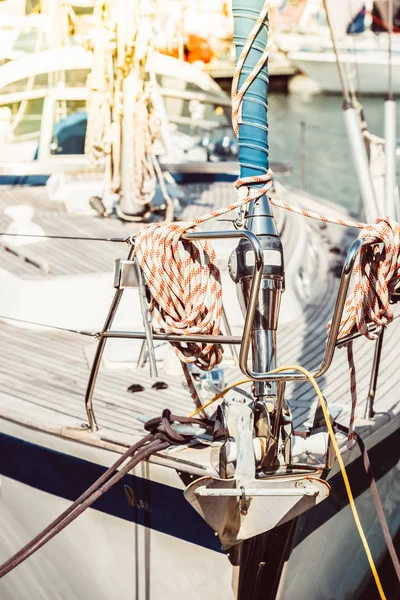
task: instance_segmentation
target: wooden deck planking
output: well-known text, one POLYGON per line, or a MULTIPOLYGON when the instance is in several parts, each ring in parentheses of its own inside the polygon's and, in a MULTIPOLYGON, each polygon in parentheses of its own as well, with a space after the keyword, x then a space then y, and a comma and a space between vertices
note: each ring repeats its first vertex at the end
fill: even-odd
MULTIPOLYGON (((0 386, 3 394, 75 419, 78 423, 85 422, 84 397, 89 371, 85 348, 97 342, 89 338, 61 332, 23 329, 0 321, 0 386)), ((116 434, 142 436, 143 426, 135 419, 138 414, 159 414, 166 407, 179 414, 187 414, 193 409, 189 394, 182 385, 183 378, 170 377, 160 369, 159 379, 168 382, 168 390, 154 392, 147 368, 140 370, 111 370, 101 367, 94 397, 94 406, 100 425, 116 434), (126 391, 131 383, 142 383, 146 391, 133 394, 126 391)), ((328 260, 324 257, 314 287, 314 294, 301 318, 280 328, 278 335, 278 364, 297 362, 311 369, 319 364, 323 355, 327 333, 326 325, 332 314, 338 280, 331 274, 326 276, 328 260)), ((112 237, 126 236, 138 229, 138 225, 124 225, 113 219, 106 220, 95 217, 66 215, 60 206, 49 203, 42 190, 14 188, 5 191, 0 198, 0 210, 11 203, 32 203, 37 211, 34 221, 42 225, 48 234, 82 235, 112 237)), ((47 241, 22 247, 38 259, 51 260, 52 275, 111 272, 115 257, 125 258, 127 250, 125 245, 85 241, 79 242, 47 241)), ((396 353, 399 326, 396 322, 389 328, 386 337, 375 410, 384 412, 397 407, 400 378, 400 369, 394 370, 391 357, 396 353)), ((187 194, 191 201, 184 211, 184 218, 189 219, 230 203, 236 198, 232 184, 218 183, 187 186, 187 194)), ((336 352, 334 366, 321 380, 323 390, 330 404, 341 404, 344 409, 340 419, 344 423, 348 422, 350 405, 347 358, 345 349, 336 352)), ((296 427, 301 427, 305 420, 312 419, 316 404, 315 395, 309 383, 288 384, 288 396, 296 427)), ((364 340, 355 344, 360 408, 359 413, 363 413, 369 382, 369 374, 373 344, 364 340)), ((3 251, 1 255, 1 267, 21 277, 28 279, 44 277, 38 269, 3 251)), ((277 216, 282 230, 286 258, 290 258, 295 248, 297 223, 298 217, 277 211, 277 216)), ((238 370, 227 363, 225 370, 226 384, 242 378, 238 370)), ((325 247, 335 243, 339 235, 335 229, 327 227, 325 247)), ((203 229, 228 229, 231 225, 222 221, 214 221, 203 225, 203 229)), ((4 230, 8 223, 4 215, 0 214, 0 229, 4 230)), ((310 223, 310 231, 319 233, 318 223, 310 223)), ((298 203, 299 197, 293 194, 294 202, 298 203)))

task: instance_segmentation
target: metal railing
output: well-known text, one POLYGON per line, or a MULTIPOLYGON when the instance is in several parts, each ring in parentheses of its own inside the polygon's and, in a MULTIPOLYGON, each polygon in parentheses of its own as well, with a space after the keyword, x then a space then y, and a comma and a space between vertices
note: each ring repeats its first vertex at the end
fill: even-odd
MULTIPOLYGON (((243 344, 243 340, 250 337, 257 304, 264 264, 263 250, 257 236, 249 231, 235 231, 195 232, 184 234, 181 238, 189 240, 220 239, 247 238, 253 248, 255 259, 254 270, 249 303, 244 325, 242 337, 217 335, 194 335, 152 334, 153 339, 174 342, 182 341, 189 342, 200 342, 222 344, 243 344)), ((119 288, 116 291, 103 327, 102 331, 97 334, 98 343, 88 382, 85 398, 85 404, 89 430, 94 431, 98 429, 93 408, 93 395, 102 357, 107 339, 146 339, 146 332, 110 331, 111 327, 121 300, 124 289, 119 288)), ((134 260, 134 245, 129 250, 127 261, 134 260)))
MULTIPOLYGON (((240 345, 239 364, 241 372, 254 381, 282 382, 305 380, 305 375, 295 372, 287 372, 274 374, 268 373, 255 373, 248 366, 252 327, 256 312, 264 264, 264 259, 261 245, 256 235, 248 231, 195 232, 184 234, 183 239, 191 240, 247 238, 251 245, 255 255, 254 271, 248 306, 242 336, 222 335, 177 335, 165 333, 153 333, 153 339, 172 342, 180 341, 240 345)), ((352 272, 357 255, 363 243, 357 238, 350 248, 344 264, 334 310, 326 344, 324 356, 320 365, 312 374, 316 379, 326 373, 331 365, 336 347, 355 339, 360 334, 353 334, 344 338, 338 339, 339 330, 352 272)), ((146 340, 146 332, 136 331, 112 331, 111 329, 124 289, 117 289, 101 332, 97 333, 98 344, 90 374, 85 397, 85 404, 88 421, 88 427, 92 432, 98 429, 93 407, 93 395, 102 357, 107 339, 135 339, 146 340)), ((372 369, 370 392, 376 385, 379 367, 376 363, 378 352, 376 352, 372 369)), ((134 245, 128 253, 128 261, 134 259, 134 245)), ((372 414, 372 401, 370 397, 370 414, 372 414)))

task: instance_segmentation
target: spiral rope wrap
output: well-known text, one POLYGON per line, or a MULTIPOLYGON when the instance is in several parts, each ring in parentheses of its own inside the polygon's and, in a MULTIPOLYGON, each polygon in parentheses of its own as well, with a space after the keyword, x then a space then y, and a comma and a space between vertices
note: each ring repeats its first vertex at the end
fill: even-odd
MULTIPOLYGON (((271 49, 271 42, 270 29, 267 17, 269 9, 271 4, 270 0, 266 0, 262 10, 253 27, 244 45, 236 65, 232 81, 231 99, 232 101, 232 124, 236 137, 239 138, 239 126, 243 123, 242 114, 242 110, 244 97, 251 85, 256 79, 268 60, 271 49), (268 41, 258 61, 239 89, 239 82, 244 64, 258 34, 262 27, 267 27, 268 41)), ((272 184, 272 172, 269 168, 266 174, 262 175, 254 175, 247 177, 239 177, 236 183, 240 199, 256 200, 266 194, 267 194, 272 184)))

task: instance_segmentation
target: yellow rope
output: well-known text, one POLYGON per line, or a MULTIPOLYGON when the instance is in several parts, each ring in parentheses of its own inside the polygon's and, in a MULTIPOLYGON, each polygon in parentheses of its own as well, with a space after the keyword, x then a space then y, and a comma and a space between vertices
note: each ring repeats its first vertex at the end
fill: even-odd
POLYGON ((215 396, 209 401, 199 407, 189 415, 189 419, 190 418, 194 417, 204 410, 216 401, 220 399, 229 391, 233 388, 243 384, 248 383, 253 380, 247 378, 242 380, 241 380, 234 383, 225 388, 225 389, 215 396))
MULTIPOLYGON (((316 381, 309 371, 300 366, 294 365, 289 365, 275 369, 269 373, 274 374, 285 371, 292 370, 300 372, 305 375, 313 386, 317 394, 322 409, 329 434, 338 462, 355 522, 362 543, 380 596, 381 600, 386 600, 386 596, 383 590, 379 575, 376 568, 358 513, 344 463, 341 454, 331 422, 326 403, 321 391, 316 381)), ((244 379, 230 385, 205 404, 196 409, 189 417, 193 417, 222 397, 230 390, 234 387, 250 382, 250 379, 244 379)))

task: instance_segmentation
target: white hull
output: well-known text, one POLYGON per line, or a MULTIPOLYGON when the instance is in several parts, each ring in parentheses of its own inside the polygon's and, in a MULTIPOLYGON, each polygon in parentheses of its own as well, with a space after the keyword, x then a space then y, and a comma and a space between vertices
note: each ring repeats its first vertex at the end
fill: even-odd
MULTIPOLYGON (((360 540, 349 505, 339 508, 345 497, 342 480, 336 464, 327 480, 332 484, 335 477, 340 479, 340 493, 333 484, 331 498, 321 505, 321 511, 325 511, 331 515, 321 526, 308 535, 314 526, 312 510, 305 514, 297 529, 295 536, 294 546, 282 578, 279 600, 306 599, 317 598, 312 591, 318 589, 318 598, 322 599, 342 600, 346 598, 363 598, 362 589, 366 582, 372 578, 365 553, 360 540)), ((372 468, 378 480, 377 486, 384 508, 386 518, 393 538, 400 529, 400 461, 382 477, 378 479, 377 467, 373 463, 372 468)), ((387 551, 384 539, 370 491, 366 489, 356 500, 357 509, 376 564, 380 561, 387 551)), ((370 456, 375 455, 380 442, 388 438, 395 431, 399 437, 400 416, 379 430, 372 436, 373 450, 367 446, 370 456)), ((360 455, 355 447, 350 453, 346 452, 345 461, 354 494, 361 481, 367 481, 360 464, 356 475, 352 472, 350 460, 360 455)))
MULTIPOLYGON (((146 498, 151 510, 137 494, 137 502, 147 508, 129 506, 122 484, 116 497, 131 513, 131 522, 99 510, 89 509, 34 556, 0 581, 0 596, 2 600, 82 600, 92 598, 99 600, 141 600, 158 599, 169 600, 186 597, 189 589, 193 599, 206 597, 217 600, 232 598, 232 570, 225 555, 156 530, 136 524, 133 520, 152 519, 152 499, 146 498)), ((1 540, 0 547, 0 563, 4 561, 70 505, 70 501, 1 475, 0 517, 1 540)), ((48 486, 56 485, 54 478, 67 479, 73 484, 74 477, 79 476, 81 465, 88 466, 92 463, 106 467, 116 460, 116 453, 61 439, 2 422, 1 429, 41 446, 82 460, 76 472, 63 472, 54 465, 41 464, 41 483, 46 485, 46 478, 52 478, 48 486)), ((137 477, 148 477, 153 483, 183 490, 184 485, 174 470, 147 464, 137 467, 137 477)), ((179 507, 169 507, 167 497, 156 504, 166 502, 165 509, 156 521, 168 530, 179 507)), ((196 527, 197 516, 179 493, 183 507, 192 511, 195 523, 184 523, 184 528, 196 527)), ((210 532, 211 544, 214 535, 210 532)))
MULTIPOLYGON (((385 94, 388 90, 388 73, 387 58, 385 54, 366 53, 361 55, 348 53, 341 55, 341 60, 345 70, 357 91, 366 94, 385 94)), ((334 54, 330 52, 318 52, 300 51, 291 53, 289 57, 294 66, 316 82, 323 92, 341 93, 341 86, 334 54)), ((393 91, 396 95, 400 95, 400 56, 395 56, 393 60, 393 91)))
MULTIPOLYGON (((0 597, 4 600, 82 600, 87 598, 129 600, 169 600, 189 597, 194 600, 206 597, 212 600, 233 599, 232 583, 233 569, 223 553, 204 547, 214 538, 211 530, 196 543, 182 539, 198 526, 197 515, 192 511, 193 523, 182 513, 188 506, 181 493, 185 485, 173 469, 147 464, 138 467, 135 473, 139 478, 148 478, 153 484, 177 491, 175 506, 165 497, 154 498, 154 492, 144 499, 137 494, 136 501, 140 508, 129 507, 122 485, 113 500, 111 513, 121 500, 132 512, 132 519, 150 523, 150 528, 100 510, 89 509, 74 523, 17 569, 0 581, 0 597), (184 519, 184 535, 179 537, 159 530, 177 527, 179 515, 184 519)), ((369 569, 348 507, 332 509, 329 499, 302 517, 294 539, 294 548, 283 572, 280 590, 280 600, 313 598, 317 583, 321 599, 352 597, 368 575, 369 569)), ((0 519, 1 532, 0 561, 4 561, 68 506, 71 501, 8 477, 1 476, 0 519)), ((115 459, 115 453, 36 431, 2 420, 0 440, 15 440, 23 448, 22 440, 34 445, 31 449, 51 450, 48 463, 41 462, 38 484, 67 490, 82 473, 82 466, 109 466, 115 459), (65 456, 70 462, 65 472, 65 456)), ((398 465, 394 465, 379 480, 378 485, 393 536, 400 527, 400 482, 398 465)), ((378 561, 386 551, 369 490, 358 495, 357 503, 363 525, 378 561)), ((399 416, 379 430, 370 438, 376 447, 390 435, 399 431, 399 416)), ((18 472, 29 472, 29 460, 23 466, 24 453, 11 457, 19 463, 18 472)), ((352 459, 358 456, 357 450, 352 450, 352 459)), ((333 491, 332 497, 338 502, 338 495, 333 491)), ((86 488, 92 481, 84 481, 86 488)), ((35 457, 29 450, 27 456, 35 457)))

